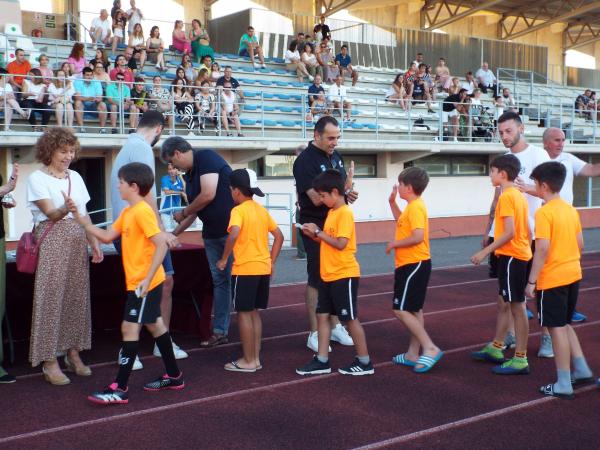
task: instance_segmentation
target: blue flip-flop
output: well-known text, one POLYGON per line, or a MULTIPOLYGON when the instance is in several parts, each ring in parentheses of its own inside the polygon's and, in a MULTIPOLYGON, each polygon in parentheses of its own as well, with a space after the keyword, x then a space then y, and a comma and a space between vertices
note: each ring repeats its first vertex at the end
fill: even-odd
POLYGON ((406 353, 402 353, 402 354, 395 355, 392 359, 392 361, 394 364, 407 366, 412 367, 414 367, 417 363, 413 361, 406 358, 406 353))
POLYGON ((441 350, 435 357, 431 357, 426 355, 421 355, 418 359, 416 363, 418 365, 423 365, 423 368, 414 368, 414 372, 419 373, 423 373, 427 372, 432 369, 445 353, 441 350))

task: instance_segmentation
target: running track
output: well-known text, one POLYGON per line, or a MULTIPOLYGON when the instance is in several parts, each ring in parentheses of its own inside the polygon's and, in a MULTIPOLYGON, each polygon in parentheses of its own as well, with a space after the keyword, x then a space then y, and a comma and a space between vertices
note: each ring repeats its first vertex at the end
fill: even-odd
MULTIPOLYGON (((132 374, 129 406, 99 407, 86 402, 86 395, 109 382, 117 370, 112 358, 118 341, 98 342, 87 360, 102 352, 103 360, 93 365, 94 376, 89 379, 72 377, 72 385, 56 388, 45 383, 37 371, 22 375, 15 385, 0 386, 0 409, 3 413, 0 429, 0 449, 182 448, 448 448, 474 449, 539 448, 597 448, 600 435, 597 418, 600 401, 600 390, 594 386, 578 388, 574 402, 541 397, 536 388, 555 379, 553 360, 540 360, 536 356, 540 329, 532 320, 529 353, 532 372, 530 376, 502 377, 492 374, 490 365, 470 361, 469 354, 490 339, 494 327, 496 282, 487 278, 487 267, 459 267, 434 270, 426 304, 426 323, 434 340, 447 354, 429 374, 415 374, 408 368, 391 365, 391 357, 407 347, 407 333, 391 315, 392 275, 371 276, 361 279, 359 311, 377 373, 370 377, 349 377, 336 374, 308 378, 296 376, 294 368, 307 362, 313 354, 305 347, 306 331, 302 284, 272 287, 270 309, 264 312, 263 370, 254 374, 230 373, 221 369, 224 363, 239 356, 240 348, 237 342, 209 350, 197 348, 197 341, 187 341, 190 357, 180 363, 188 384, 184 391, 149 394, 141 390, 141 385, 162 372, 161 361, 151 356, 142 357, 145 369, 132 374)), ((585 255, 579 309, 589 315, 590 321, 576 327, 591 367, 600 373, 600 305, 596 300, 600 291, 600 253, 585 255)), ((334 368, 353 359, 353 349, 335 345, 330 359, 334 368)))

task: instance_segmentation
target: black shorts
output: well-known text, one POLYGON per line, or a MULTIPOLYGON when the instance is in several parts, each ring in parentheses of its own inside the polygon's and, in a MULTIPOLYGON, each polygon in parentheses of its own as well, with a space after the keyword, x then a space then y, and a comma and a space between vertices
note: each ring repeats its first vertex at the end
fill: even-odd
POLYGON ((579 281, 570 284, 536 292, 537 296, 538 318, 540 326, 551 327, 562 327, 571 323, 571 319, 577 303, 579 288, 579 281))
POLYGON ((150 290, 145 298, 138 298, 134 291, 127 291, 127 297, 124 310, 123 320, 127 322, 142 324, 151 324, 156 323, 157 319, 161 316, 161 309, 160 307, 162 295, 162 283, 150 290))
POLYGON ((258 309, 266 309, 268 305, 270 281, 270 275, 232 275, 232 295, 234 310, 238 312, 249 312, 258 309))
MULTIPOLYGON (((308 286, 318 289, 321 283, 320 274, 320 243, 315 241, 310 237, 302 233, 302 237, 307 257, 307 270, 308 278, 307 282, 308 286)), ((319 229, 323 229, 324 221, 323 219, 319 219, 304 217, 300 217, 301 223, 315 223, 319 229)))
POLYGON ((347 321, 356 319, 358 317, 357 304, 357 296, 359 281, 359 277, 341 279, 330 282, 321 281, 318 294, 318 301, 316 311, 317 314, 325 314, 336 315, 340 321, 347 321))
POLYGON ((505 302, 525 302, 525 290, 527 283, 529 261, 525 261, 512 257, 504 255, 498 255, 498 271, 499 295, 503 298, 505 302))
POLYGON ((396 268, 394 272, 394 289, 393 310, 397 310, 413 312, 418 312, 423 308, 428 284, 432 269, 431 260, 424 260, 419 262, 405 265, 396 268))

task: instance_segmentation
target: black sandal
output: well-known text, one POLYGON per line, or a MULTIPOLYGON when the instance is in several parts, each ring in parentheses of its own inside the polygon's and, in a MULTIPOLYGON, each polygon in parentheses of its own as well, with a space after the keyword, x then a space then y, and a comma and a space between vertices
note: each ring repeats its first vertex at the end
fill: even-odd
POLYGON ((200 346, 200 347, 205 348, 210 348, 228 343, 228 339, 226 335, 221 335, 213 334, 209 339, 205 341, 201 341, 200 346))
POLYGON ((539 392, 543 394, 543 395, 556 397, 561 399, 572 400, 576 397, 573 393, 569 394, 561 393, 554 392, 553 388, 554 384, 548 384, 539 388, 539 392))

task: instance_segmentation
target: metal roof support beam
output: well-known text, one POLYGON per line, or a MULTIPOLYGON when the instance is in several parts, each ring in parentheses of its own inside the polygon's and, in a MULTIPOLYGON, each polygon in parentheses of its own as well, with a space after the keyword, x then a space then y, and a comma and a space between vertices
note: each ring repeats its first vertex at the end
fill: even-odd
POLYGON ((315 0, 315 10, 317 16, 323 15, 327 17, 341 10, 346 9, 355 4, 361 0, 343 0, 339 1, 331 0, 315 0), (326 11, 322 13, 323 9, 326 11))
POLYGON ((575 2, 567 0, 563 0, 557 8, 553 11, 548 9, 546 5, 537 6, 530 8, 512 11, 504 14, 499 23, 499 38, 505 40, 514 39, 539 30, 557 22, 566 22, 568 19, 600 10, 600 2, 593 2, 585 4, 583 0, 575 2), (524 30, 514 31, 517 26, 525 24, 526 28, 524 30), (567 11, 565 13, 565 7, 567 7, 567 11))
POLYGON ((592 27, 590 23, 584 22, 571 24, 563 31, 564 41, 564 51, 580 47, 600 40, 600 29, 592 27))
POLYGON ((433 30, 441 28, 452 23, 470 16, 482 10, 486 10, 495 5, 502 2, 502 0, 488 0, 477 4, 460 0, 457 2, 452 2, 451 6, 448 0, 427 0, 420 11, 421 19, 421 29, 433 30))

